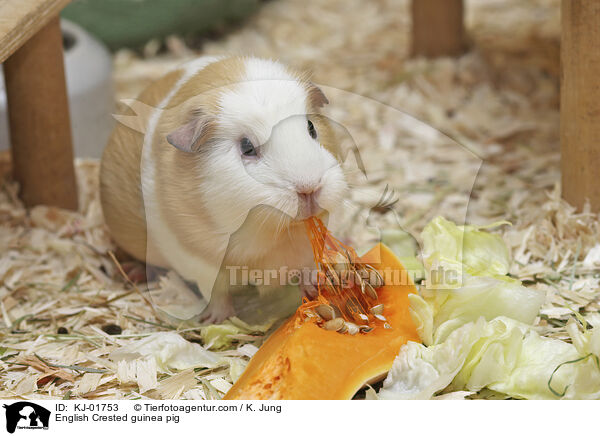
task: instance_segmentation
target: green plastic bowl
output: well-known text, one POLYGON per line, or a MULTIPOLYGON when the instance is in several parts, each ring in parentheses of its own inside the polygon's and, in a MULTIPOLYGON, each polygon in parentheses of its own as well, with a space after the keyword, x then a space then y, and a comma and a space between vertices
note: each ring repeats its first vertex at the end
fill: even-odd
POLYGON ((239 21, 257 9, 261 0, 76 0, 63 10, 62 16, 78 24, 101 40, 111 49, 126 47, 139 47, 152 38, 162 38, 171 34, 190 35, 202 35, 222 25, 239 21))

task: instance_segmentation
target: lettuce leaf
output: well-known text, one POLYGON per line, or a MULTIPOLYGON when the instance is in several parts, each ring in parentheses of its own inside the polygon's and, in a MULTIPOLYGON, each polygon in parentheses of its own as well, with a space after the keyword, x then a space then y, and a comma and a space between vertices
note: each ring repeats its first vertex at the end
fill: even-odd
MULTIPOLYGON (((445 271, 454 271, 458 273, 457 281, 465 274, 476 276, 506 276, 510 266, 510 256, 507 248, 500 236, 483 231, 482 229, 504 224, 505 222, 496 223, 489 226, 481 227, 467 225, 459 226, 441 217, 437 217, 427 224, 421 235, 423 242, 423 250, 422 255, 425 268, 430 273, 440 268, 445 271)), ((439 284, 434 280, 431 285, 439 284)))
POLYGON ((422 340, 427 345, 443 342, 457 328, 482 316, 488 321, 500 316, 506 316, 527 324, 533 323, 545 298, 544 292, 524 287, 519 281, 506 276, 510 266, 508 250, 501 237, 481 230, 485 227, 459 226, 438 216, 423 229, 423 257, 427 278, 425 286, 421 288, 420 296, 411 296, 411 315, 416 325, 422 340))
POLYGON ((418 330, 423 332, 421 338, 426 345, 443 342, 453 330, 480 317, 491 320, 499 316, 508 316, 520 322, 530 324, 534 322, 545 297, 543 292, 521 286, 518 282, 510 282, 495 277, 483 276, 471 276, 467 274, 463 279, 462 286, 456 289, 428 290, 422 290, 422 296, 411 296, 411 314, 418 330))
POLYGON ((154 361, 156 369, 165 372, 172 370, 181 370, 198 367, 207 368, 213 368, 219 366, 223 361, 223 357, 218 354, 207 350, 197 343, 193 343, 186 340, 178 334, 174 332, 156 332, 144 338, 121 347, 114 351, 108 357, 115 362, 124 361, 133 361, 138 359, 154 361))
POLYGON ((557 339, 541 337, 528 325, 506 317, 499 317, 491 321, 479 320, 466 324, 452 332, 444 342, 429 347, 412 342, 404 345, 398 355, 379 395, 380 399, 429 399, 437 392, 462 390, 475 391, 485 388, 507 394, 515 398, 534 399, 555 399, 559 398, 600 399, 600 368, 592 355, 581 356, 575 346, 557 339))
POLYGON ((429 399, 448 386, 464 364, 469 350, 477 337, 470 338, 476 333, 471 323, 454 331, 445 343, 430 347, 414 342, 409 342, 402 347, 399 354, 396 358, 382 388, 378 394, 378 399, 429 399))
MULTIPOLYGON (((507 276, 510 264, 508 250, 500 237, 486 232, 483 227, 458 226, 442 218, 436 218, 423 230, 423 259, 427 279, 419 294, 409 296, 411 317, 424 344, 410 342, 402 347, 378 395, 382 399, 428 399, 441 392, 467 391, 474 392, 485 389, 517 398, 534 399, 549 399, 564 398, 593 399, 600 398, 600 326, 588 327, 586 319, 580 316, 566 326, 573 343, 540 336, 532 325, 545 298, 545 293, 521 286, 521 282, 507 276)), ((600 325, 600 317, 590 317, 590 322, 600 325)))
POLYGON ((205 326, 201 328, 201 338, 207 349, 219 350, 229 348, 236 340, 236 335, 248 335, 267 332, 273 325, 277 319, 271 317, 261 324, 249 324, 236 317, 232 317, 220 324, 213 324, 205 326))
POLYGON ((566 328, 573 344, 576 348, 580 355, 584 356, 590 354, 600 357, 600 325, 595 325, 594 328, 588 329, 588 324, 584 319, 582 327, 572 318, 567 324, 566 328))

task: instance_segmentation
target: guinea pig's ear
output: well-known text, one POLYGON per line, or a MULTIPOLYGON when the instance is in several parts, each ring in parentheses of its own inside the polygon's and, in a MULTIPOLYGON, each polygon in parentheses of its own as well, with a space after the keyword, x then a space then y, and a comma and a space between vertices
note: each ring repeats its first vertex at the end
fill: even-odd
POLYGON ((194 119, 168 134, 166 138, 169 144, 184 152, 195 152, 207 136, 210 129, 210 123, 202 121, 198 119, 194 119))
POLYGON ((308 88, 308 94, 309 100, 311 104, 314 108, 320 108, 329 103, 329 101, 321 89, 313 83, 309 81, 308 88))

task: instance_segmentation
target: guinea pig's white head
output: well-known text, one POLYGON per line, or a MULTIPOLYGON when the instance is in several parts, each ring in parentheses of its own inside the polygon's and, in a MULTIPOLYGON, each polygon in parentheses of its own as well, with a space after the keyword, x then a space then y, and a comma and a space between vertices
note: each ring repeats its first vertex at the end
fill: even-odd
POLYGON ((312 215, 331 213, 342 204, 348 187, 339 160, 339 151, 331 128, 326 118, 317 112, 328 101, 322 91, 308 80, 273 61, 254 58, 229 58, 210 65, 199 76, 203 82, 197 84, 198 89, 205 89, 202 95, 190 99, 185 110, 191 113, 190 120, 170 133, 167 138, 170 143, 181 150, 202 157, 197 159, 198 187, 215 219, 236 223, 246 218, 247 212, 254 210, 261 225, 268 227, 273 224, 282 229, 312 215), (214 84, 207 88, 207 81, 214 84))

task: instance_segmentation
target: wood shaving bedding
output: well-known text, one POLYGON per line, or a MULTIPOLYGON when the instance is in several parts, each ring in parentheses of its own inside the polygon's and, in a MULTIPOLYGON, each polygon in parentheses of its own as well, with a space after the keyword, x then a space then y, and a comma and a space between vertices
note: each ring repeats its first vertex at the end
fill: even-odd
MULTIPOLYGON (((578 213, 560 199, 558 107, 559 0, 466 0, 467 24, 472 50, 458 59, 408 60, 410 19, 408 0, 313 0, 309 7, 301 0, 278 0, 267 3, 242 28, 220 40, 205 42, 200 51, 189 48, 179 37, 168 38, 165 52, 157 52, 158 43, 151 42, 143 58, 125 50, 114 55, 117 98, 133 98, 149 83, 174 66, 199 54, 248 54, 276 58, 299 69, 312 70, 314 82, 328 89, 331 102, 326 115, 350 129, 366 166, 368 178, 349 170, 349 177, 355 188, 349 205, 353 215, 344 233, 355 246, 368 245, 382 231, 400 226, 416 237, 429 220, 439 214, 456 221, 483 224, 504 219, 514 224, 500 229, 514 257, 510 274, 548 295, 538 322, 545 335, 566 339, 565 326, 575 311, 596 322, 600 308, 600 230, 597 216, 586 211, 578 213), (398 201, 388 213, 371 212, 387 185, 393 190, 398 201)), ((143 292, 124 282, 108 252, 115 248, 103 224, 98 195, 98 162, 77 161, 81 211, 71 212, 40 206, 26 211, 18 200, 15 183, 2 183, 0 198, 0 398, 100 398, 219 399, 243 369, 265 334, 247 325, 226 347, 215 351, 225 362, 217 368, 190 368, 179 371, 161 371, 150 361, 114 362, 109 355, 157 332, 177 331, 187 339, 203 343, 202 329, 161 317, 148 305, 143 292), (123 332, 109 336, 103 329, 116 324, 123 332)), ((153 293, 181 287, 181 283, 169 275, 148 286, 153 293)), ((0 174, 5 175, 6 165, 0 159, 0 174)), ((493 393, 482 392, 479 397, 494 398, 493 393)))

